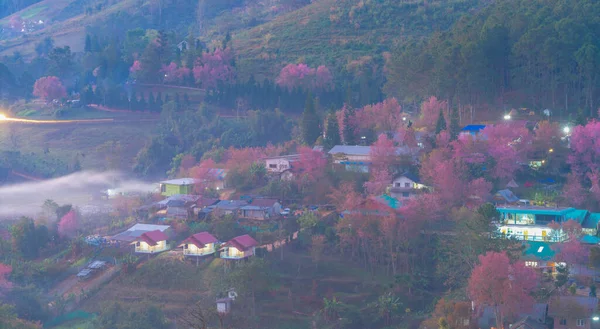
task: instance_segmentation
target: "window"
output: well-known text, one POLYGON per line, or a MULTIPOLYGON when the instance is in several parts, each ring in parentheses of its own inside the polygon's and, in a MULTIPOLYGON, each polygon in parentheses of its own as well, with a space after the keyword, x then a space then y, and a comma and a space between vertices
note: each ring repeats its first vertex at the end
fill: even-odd
POLYGON ((410 194, 409 192, 403 192, 402 195, 402 197, 407 198, 411 195, 410 194))
POLYGON ((411 184, 409 183, 405 183, 405 187, 408 188, 412 187, 411 186, 411 184))
POLYGON ((184 247, 184 249, 188 249, 188 244, 185 244, 184 247))
POLYGON ((161 184, 161 192, 166 192, 166 185, 165 184, 161 184))
POLYGON ((269 168, 276 169, 277 168, 277 164, 269 164, 269 168))
POLYGON ((583 327, 585 324, 585 319, 577 319, 577 326, 579 327, 583 327))
POLYGON ((561 326, 562 325, 566 325, 567 324, 567 320, 565 318, 561 318, 559 322, 561 326))
POLYGON ((395 183, 395 187, 400 188, 401 187, 401 183, 395 183))

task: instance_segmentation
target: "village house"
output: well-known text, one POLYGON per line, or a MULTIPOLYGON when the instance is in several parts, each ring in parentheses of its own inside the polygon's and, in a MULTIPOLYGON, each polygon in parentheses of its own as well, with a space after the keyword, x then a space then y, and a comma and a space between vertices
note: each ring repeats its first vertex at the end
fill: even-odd
POLYGON ((371 162, 370 152, 372 147, 368 146, 348 145, 335 145, 328 153, 332 158, 334 163, 337 164, 344 165, 346 170, 368 173, 371 162))
POLYGON ((499 232, 505 237, 513 237, 520 240, 554 242, 561 242, 567 240, 567 234, 560 229, 556 230, 549 227, 548 224, 554 222, 560 225, 569 220, 574 220, 582 226, 584 234, 592 235, 596 235, 598 222, 600 219, 600 214, 595 213, 591 213, 585 210, 563 207, 546 207, 526 205, 506 205, 497 207, 500 217, 498 224, 499 232))
POLYGON ((487 126, 484 125, 480 125, 474 124, 472 125, 468 125, 462 128, 459 134, 459 135, 464 136, 462 135, 467 135, 475 137, 479 135, 480 135, 481 131, 487 126))
POLYGON ((516 204, 519 200, 519 199, 511 190, 507 189, 503 189, 496 192, 493 196, 494 203, 498 205, 499 204, 516 204))
MULTIPOLYGON (((526 318, 531 319, 527 322, 530 324, 534 322, 540 324, 545 325, 548 314, 548 304, 542 303, 536 303, 529 311, 518 314, 515 319, 506 318, 503 327, 506 328, 513 328, 509 323, 517 323, 526 318)), ((494 310, 494 307, 486 306, 477 307, 474 316, 476 319, 477 328, 483 329, 499 328, 496 324, 496 318, 494 310)))
POLYGON ((166 196, 170 196, 178 194, 185 194, 189 195, 194 194, 195 185, 201 183, 200 181, 192 178, 180 178, 178 179, 169 180, 160 182, 160 189, 161 195, 166 196))
POLYGON ((280 174, 292 168, 292 164, 300 159, 300 154, 293 154, 289 155, 270 157, 264 158, 266 168, 268 173, 275 173, 280 174))
POLYGON ((229 215, 238 215, 241 208, 248 205, 248 201, 244 200, 222 200, 214 205, 208 207, 212 212, 214 214, 218 216, 229 215))
POLYGON ((215 244, 219 241, 213 236, 207 232, 201 232, 191 236, 182 242, 179 246, 183 248, 183 254, 186 256, 202 256, 212 254, 216 252, 215 244))
POLYGON ((549 303, 549 307, 548 316, 554 319, 554 329, 569 329, 573 328, 592 329, 593 325, 593 322, 600 321, 597 317, 599 316, 598 309, 598 299, 595 297, 573 296, 554 296, 549 303))
POLYGON ((390 196, 397 199, 406 199, 413 198, 419 193, 428 188, 428 187, 421 183, 418 177, 414 175, 407 173, 398 176, 392 181, 392 185, 390 189, 390 196))
POLYGON ((244 206, 240 208, 240 217, 255 220, 264 220, 272 218, 278 216, 281 212, 282 208, 278 200, 272 199, 255 199, 248 205, 244 206))
POLYGON ((194 214, 198 219, 202 219, 206 217, 206 215, 210 213, 212 210, 211 206, 213 206, 217 204, 220 200, 216 198, 207 198, 201 197, 196 203, 196 204, 193 210, 194 214))
POLYGON ((164 233, 168 234, 169 230, 170 230, 170 226, 166 225, 142 224, 136 224, 132 226, 132 227, 125 231, 115 235, 110 238, 111 241, 118 243, 122 242, 128 244, 134 241, 138 238, 143 234, 149 232, 158 230, 164 233))
POLYGON ((146 232, 134 240, 131 244, 135 244, 135 253, 139 253, 150 254, 159 253, 168 250, 169 246, 167 242, 168 238, 166 234, 159 230, 154 231, 146 232))
POLYGON ((255 249, 258 245, 258 242, 248 235, 243 235, 234 238, 228 241, 222 245, 221 249, 220 257, 226 259, 243 259, 251 256, 255 254, 255 249))
POLYGON ((201 199, 201 196, 195 195, 180 194, 176 194, 156 203, 156 208, 160 209, 155 215, 160 216, 167 218, 176 219, 186 219, 190 218, 193 213, 194 208, 199 199, 201 199))

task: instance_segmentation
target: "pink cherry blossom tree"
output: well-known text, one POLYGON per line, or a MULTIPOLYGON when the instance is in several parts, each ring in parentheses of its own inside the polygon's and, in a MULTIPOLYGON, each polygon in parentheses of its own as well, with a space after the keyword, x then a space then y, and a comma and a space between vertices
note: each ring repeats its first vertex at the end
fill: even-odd
POLYGON ((311 183, 315 182, 323 177, 327 163, 326 159, 323 152, 314 150, 312 148, 305 146, 298 147, 298 153, 300 156, 298 161, 293 163, 293 170, 298 177, 298 180, 303 184, 311 183))
POLYGON ((495 164, 490 175, 497 179, 511 179, 519 167, 519 162, 524 162, 531 146, 531 136, 527 127, 508 124, 498 124, 491 126, 487 126, 483 129, 482 133, 486 138, 489 155, 494 159, 495 164))
POLYGON ((333 77, 330 71, 327 67, 322 65, 316 68, 312 68, 302 62, 298 64, 289 64, 282 68, 276 80, 277 84, 289 90, 296 88, 300 88, 308 90, 327 90, 332 88, 333 77))
POLYGON ((372 144, 370 150, 371 166, 372 170, 379 171, 385 170, 390 172, 392 168, 397 162, 398 157, 397 153, 397 149, 394 144, 393 140, 389 139, 386 134, 380 134, 376 142, 372 144))
POLYGON ((160 72, 163 74, 163 81, 166 83, 182 83, 186 76, 188 76, 190 72, 190 69, 185 67, 178 67, 175 62, 172 62, 168 65, 163 65, 163 66, 160 72))
POLYGON ((443 112, 445 117, 448 118, 448 105, 447 101, 440 101, 436 96, 432 96, 421 104, 421 113, 419 119, 416 124, 417 126, 426 128, 429 132, 434 132, 439 115, 440 110, 443 112))
POLYGON ((76 236, 79 229, 79 223, 77 213, 73 210, 71 210, 61 218, 58 224, 58 232, 61 237, 72 238, 76 236))
POLYGON ((384 193, 389 185, 391 184, 392 178, 391 174, 387 168, 375 168, 371 170, 370 177, 368 181, 364 183, 364 187, 368 194, 378 196, 384 193))
POLYGON ((33 93, 34 96, 42 98, 47 101, 51 101, 55 99, 65 98, 67 94, 66 90, 61 81, 58 77, 54 76, 47 76, 38 79, 34 84, 33 93))
POLYGON ((196 83, 200 84, 203 88, 216 88, 219 83, 230 83, 233 79, 235 75, 235 70, 231 64, 233 60, 233 54, 230 48, 220 49, 222 48, 217 48, 213 53, 203 53, 202 58, 198 58, 193 69, 193 73, 196 83))
POLYGON ((525 266, 523 262, 518 262, 511 264, 508 257, 505 252, 500 253, 494 252, 489 252, 479 256, 479 264, 473 270, 468 282, 468 291, 470 299, 478 306, 489 306, 493 308, 495 314, 497 326, 502 327, 506 318, 531 309, 535 301, 531 295, 538 283, 537 274, 534 270, 525 266))
POLYGON ((403 119, 406 115, 402 110, 402 108, 395 98, 388 98, 382 102, 366 106, 356 111, 355 118, 359 128, 364 129, 372 129, 378 133, 394 133, 404 125, 403 119))
POLYGON ((4 289, 4 291, 11 289, 9 288, 12 288, 12 284, 8 279, 8 278, 12 271, 12 267, 9 265, 4 264, 0 263, 0 295, 4 289))
POLYGON ((129 67, 130 76, 134 78, 138 78, 139 73, 142 69, 142 65, 140 61, 139 60, 135 60, 130 68, 129 67))

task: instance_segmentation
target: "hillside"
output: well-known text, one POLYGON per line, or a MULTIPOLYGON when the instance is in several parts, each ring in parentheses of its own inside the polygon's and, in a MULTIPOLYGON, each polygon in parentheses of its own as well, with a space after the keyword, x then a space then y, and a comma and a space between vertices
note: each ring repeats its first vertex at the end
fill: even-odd
POLYGON ((408 39, 425 37, 435 30, 446 30, 462 15, 485 5, 488 1, 474 0, 427 1, 394 1, 384 0, 370 1, 348 0, 319 0, 298 10, 279 17, 272 21, 234 35, 234 46, 238 55, 238 68, 242 77, 246 77, 251 74, 273 77, 285 63, 304 61, 310 65, 328 65, 344 71, 349 61, 356 60, 364 56, 381 56, 383 52, 391 49, 393 45, 408 39))

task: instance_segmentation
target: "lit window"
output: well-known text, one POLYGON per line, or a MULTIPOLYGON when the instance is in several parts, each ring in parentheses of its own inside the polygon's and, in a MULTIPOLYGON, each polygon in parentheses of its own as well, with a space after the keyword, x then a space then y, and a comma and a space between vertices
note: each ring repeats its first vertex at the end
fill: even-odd
POLYGON ((585 324, 585 319, 577 319, 577 326, 580 327, 584 326, 585 324))

